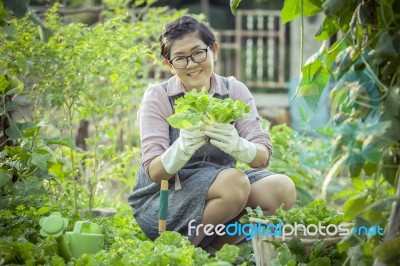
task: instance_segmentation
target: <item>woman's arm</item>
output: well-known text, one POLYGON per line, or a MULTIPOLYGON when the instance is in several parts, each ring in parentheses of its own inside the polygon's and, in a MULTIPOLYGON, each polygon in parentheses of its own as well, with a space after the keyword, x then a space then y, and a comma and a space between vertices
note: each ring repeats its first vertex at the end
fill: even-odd
POLYGON ((172 114, 172 109, 169 102, 168 97, 164 89, 159 85, 152 85, 145 91, 138 115, 140 132, 142 162, 142 166, 151 181, 158 183, 163 179, 168 179, 173 175, 167 174, 160 160, 160 156, 170 147, 169 130, 169 125, 165 118, 172 114))
POLYGON ((172 174, 167 173, 161 161, 161 156, 159 156, 155 158, 150 162, 148 169, 149 178, 154 182, 158 184, 162 183, 161 182, 161 180, 168 180, 174 175, 172 174))
POLYGON ((255 142, 256 150, 256 155, 254 159, 248 165, 253 168, 263 168, 267 167, 269 161, 270 155, 270 153, 266 146, 262 144, 256 143, 255 142))

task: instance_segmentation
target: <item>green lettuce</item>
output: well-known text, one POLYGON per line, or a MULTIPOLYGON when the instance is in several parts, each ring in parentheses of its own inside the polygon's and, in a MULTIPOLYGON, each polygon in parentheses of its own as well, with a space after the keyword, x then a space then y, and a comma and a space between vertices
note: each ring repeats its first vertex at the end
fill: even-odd
POLYGON ((175 128, 181 129, 190 127, 202 122, 209 124, 213 122, 224 123, 230 123, 240 118, 249 116, 251 112, 250 106, 239 100, 234 101, 230 97, 222 100, 214 97, 204 90, 199 92, 192 90, 184 95, 184 96, 176 100, 174 104, 175 113, 167 118, 168 123, 175 128))

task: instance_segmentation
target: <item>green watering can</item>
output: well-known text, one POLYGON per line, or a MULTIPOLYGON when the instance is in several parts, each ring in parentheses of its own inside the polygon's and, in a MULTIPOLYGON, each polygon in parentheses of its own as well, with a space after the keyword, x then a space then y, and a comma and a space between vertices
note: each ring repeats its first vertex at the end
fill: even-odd
POLYGON ((101 226, 95 223, 84 221, 77 221, 75 224, 74 231, 70 232, 64 232, 68 225, 69 221, 61 216, 61 213, 57 212, 53 212, 47 217, 42 217, 39 222, 41 227, 40 234, 43 236, 47 236, 52 235, 56 239, 59 246, 60 255, 68 262, 71 258, 79 258, 83 253, 93 254, 98 252, 103 249, 104 241, 104 237, 101 226))

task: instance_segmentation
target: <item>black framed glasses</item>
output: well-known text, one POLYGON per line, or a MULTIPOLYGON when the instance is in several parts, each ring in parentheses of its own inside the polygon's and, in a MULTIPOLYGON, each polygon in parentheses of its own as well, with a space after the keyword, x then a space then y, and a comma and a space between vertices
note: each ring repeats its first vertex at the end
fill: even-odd
POLYGON ((185 69, 189 62, 189 57, 193 62, 197 63, 201 63, 204 62, 207 58, 207 54, 209 46, 206 48, 202 49, 198 49, 194 51, 191 55, 187 56, 177 56, 170 60, 168 61, 177 69, 185 69))

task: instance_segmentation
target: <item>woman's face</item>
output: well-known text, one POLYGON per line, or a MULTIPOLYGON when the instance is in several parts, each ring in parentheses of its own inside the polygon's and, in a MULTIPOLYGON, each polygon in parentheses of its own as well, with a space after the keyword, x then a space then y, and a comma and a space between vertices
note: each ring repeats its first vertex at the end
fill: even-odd
MULTIPOLYGON (((208 92, 209 91, 210 85, 210 77, 212 73, 214 68, 214 64, 217 59, 218 47, 218 43, 214 42, 213 46, 207 49, 207 57, 204 62, 198 63, 193 62, 191 58, 188 58, 188 64, 185 68, 181 69, 177 69, 166 59, 164 59, 164 63, 168 65, 172 73, 177 75, 183 84, 186 90, 189 91, 193 89, 201 90, 204 86, 208 92)), ((190 56, 191 54, 199 49, 206 49, 207 45, 194 34, 189 34, 183 38, 175 41, 171 47, 170 54, 170 59, 173 59, 178 56, 190 56)))

